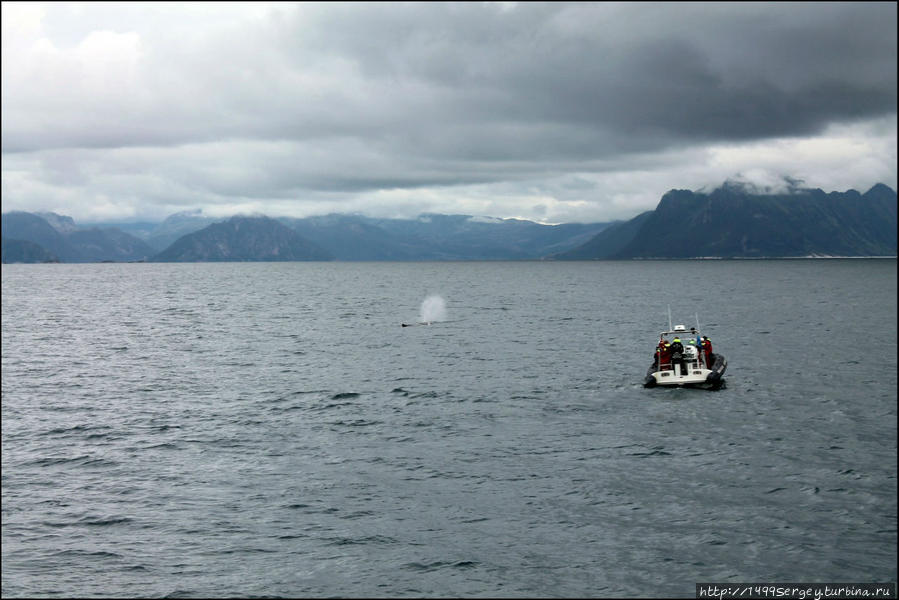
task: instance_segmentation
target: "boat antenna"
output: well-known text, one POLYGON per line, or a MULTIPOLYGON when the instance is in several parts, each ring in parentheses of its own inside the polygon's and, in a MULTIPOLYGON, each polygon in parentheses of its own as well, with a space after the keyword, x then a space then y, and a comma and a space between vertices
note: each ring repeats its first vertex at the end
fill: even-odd
POLYGON ((696 328, 697 332, 700 332, 701 330, 699 321, 698 317, 698 313, 695 313, 696 324, 696 328))
POLYGON ((668 330, 671 331, 673 330, 672 319, 671 314, 670 303, 668 306, 668 314, 669 326, 668 330))

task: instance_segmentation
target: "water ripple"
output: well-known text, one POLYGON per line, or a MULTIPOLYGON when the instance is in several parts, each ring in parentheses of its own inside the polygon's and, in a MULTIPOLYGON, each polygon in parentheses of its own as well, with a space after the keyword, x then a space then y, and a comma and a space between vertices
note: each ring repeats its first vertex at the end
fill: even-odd
POLYGON ((2 299, 3 597, 692 597, 696 581, 896 581, 896 261, 734 261, 599 263, 4 265, 2 299), (650 342, 668 318, 658 290, 682 290, 730 363, 727 389, 715 394, 641 387, 650 342), (849 326, 866 351, 834 369, 826 360, 809 360, 849 326), (429 327, 399 328, 417 316, 425 291, 439 285, 451 320, 429 327), (775 345, 781 361, 752 344, 775 345), (771 298, 815 299, 783 302, 773 312, 771 298))

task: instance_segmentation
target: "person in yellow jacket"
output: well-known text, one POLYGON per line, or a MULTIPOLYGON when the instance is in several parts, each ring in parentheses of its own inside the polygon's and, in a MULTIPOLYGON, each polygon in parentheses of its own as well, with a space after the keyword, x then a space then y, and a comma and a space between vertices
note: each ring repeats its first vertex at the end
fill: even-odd
POLYGON ((670 346, 671 360, 672 366, 678 364, 681 366, 680 374, 685 376, 688 372, 686 362, 684 359, 684 347, 678 335, 672 341, 670 346))

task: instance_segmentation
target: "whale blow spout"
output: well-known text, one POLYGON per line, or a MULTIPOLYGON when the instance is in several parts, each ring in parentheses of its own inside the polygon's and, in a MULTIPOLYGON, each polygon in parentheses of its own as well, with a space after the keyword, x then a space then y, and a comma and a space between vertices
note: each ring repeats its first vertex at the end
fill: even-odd
POLYGON ((420 322, 424 324, 430 324, 434 322, 446 320, 446 307, 444 299, 438 295, 433 295, 426 298, 422 303, 420 311, 420 322))

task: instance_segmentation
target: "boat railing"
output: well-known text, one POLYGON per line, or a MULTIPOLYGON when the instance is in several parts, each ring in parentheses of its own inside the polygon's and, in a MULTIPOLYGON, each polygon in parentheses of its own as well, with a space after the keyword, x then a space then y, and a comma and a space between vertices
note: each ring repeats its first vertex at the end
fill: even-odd
MULTIPOLYGON (((693 371, 698 370, 707 369, 707 358, 703 349, 697 347, 694 355, 684 355, 684 362, 687 366, 687 370, 691 375, 693 371)), ((674 371, 672 358, 668 356, 668 360, 659 364, 656 369, 658 371, 674 371)))

